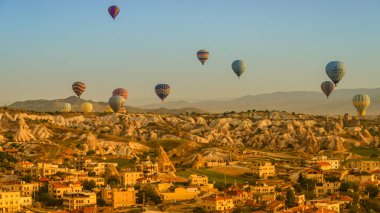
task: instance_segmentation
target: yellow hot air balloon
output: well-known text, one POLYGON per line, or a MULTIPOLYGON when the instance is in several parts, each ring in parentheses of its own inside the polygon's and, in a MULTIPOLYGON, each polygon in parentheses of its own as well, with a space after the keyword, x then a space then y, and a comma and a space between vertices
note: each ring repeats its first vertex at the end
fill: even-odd
POLYGON ((71 110, 71 104, 69 103, 63 103, 61 106, 60 110, 58 111, 63 112, 70 112, 71 110))
POLYGON ((352 101, 355 108, 356 108, 359 115, 360 116, 365 116, 366 114, 366 110, 369 105, 370 105, 370 97, 368 95, 364 94, 358 94, 354 96, 352 101))
POLYGON ((104 112, 107 113, 112 113, 113 112, 112 108, 108 105, 109 106, 105 107, 104 112))
POLYGON ((81 107, 82 112, 87 113, 88 113, 92 112, 93 108, 93 105, 91 103, 87 102, 86 102, 82 104, 81 107))

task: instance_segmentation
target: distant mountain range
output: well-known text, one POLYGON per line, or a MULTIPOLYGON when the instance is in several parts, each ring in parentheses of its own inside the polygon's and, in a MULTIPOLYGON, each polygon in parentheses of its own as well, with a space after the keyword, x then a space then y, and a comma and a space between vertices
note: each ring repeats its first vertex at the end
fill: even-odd
MULTIPOLYGON (((309 92, 305 91, 285 92, 279 92, 252 96, 250 95, 230 100, 220 101, 210 100, 197 102, 175 101, 170 101, 158 104, 152 104, 134 107, 128 106, 127 108, 129 112, 142 112, 165 113, 178 114, 188 112, 195 112, 199 113, 208 112, 243 111, 254 109, 257 110, 274 110, 312 114, 339 114, 348 113, 353 114, 356 112, 351 102, 352 98, 355 94, 362 93, 368 94, 371 98, 371 106, 367 109, 368 114, 380 114, 380 88, 372 89, 336 89, 328 100, 321 92, 309 92)), ((62 103, 70 103, 74 111, 80 111, 80 105, 86 101, 73 96, 66 99, 50 100, 37 100, 18 102, 8 106, 12 108, 37 111, 57 111, 60 107, 62 103)), ((102 112, 108 104, 105 102, 96 102, 90 101, 94 106, 94 111, 102 112)))

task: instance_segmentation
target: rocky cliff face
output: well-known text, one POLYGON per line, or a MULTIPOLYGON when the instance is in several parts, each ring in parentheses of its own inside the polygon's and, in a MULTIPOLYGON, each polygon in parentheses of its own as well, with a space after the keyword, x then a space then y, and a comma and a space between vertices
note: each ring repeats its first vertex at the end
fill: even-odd
POLYGON ((158 162, 159 172, 164 173, 172 172, 176 172, 176 170, 174 164, 173 164, 163 148, 161 147, 159 147, 158 154, 158 162))
MULTIPOLYGON (((25 142, 49 140, 55 137, 59 137, 63 141, 76 139, 83 144, 79 148, 84 155, 88 150, 93 150, 100 155, 107 154, 127 156, 133 156, 137 155, 134 148, 127 144, 118 144, 97 139, 96 135, 108 135, 117 137, 130 141, 182 140, 192 141, 198 144, 209 144, 210 146, 249 147, 271 151, 298 151, 310 153, 317 153, 323 150, 329 150, 341 152, 345 151, 344 145, 348 141, 354 141, 356 146, 369 146, 376 147, 380 146, 379 136, 370 134, 379 130, 379 125, 375 119, 370 125, 359 125, 358 120, 351 116, 321 117, 299 114, 291 114, 283 112, 256 112, 215 114, 193 115, 137 114, 111 114, 99 116, 86 116, 78 114, 71 116, 25 113, 14 113, 5 111, 0 113, 0 131, 13 133, 15 142, 25 142), (54 132, 54 128, 61 129, 59 134, 54 132)), ((177 155, 183 151, 179 150, 177 155)))

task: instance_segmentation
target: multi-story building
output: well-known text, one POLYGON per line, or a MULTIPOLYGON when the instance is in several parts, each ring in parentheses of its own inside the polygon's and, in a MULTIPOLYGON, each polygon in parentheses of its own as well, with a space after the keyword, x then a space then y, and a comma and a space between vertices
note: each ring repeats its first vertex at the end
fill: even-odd
POLYGON ((264 178, 264 179, 268 177, 275 176, 275 166, 273 165, 269 162, 261 162, 253 165, 252 170, 253 168, 253 173, 258 175, 259 177, 264 178))
POLYGON ((82 187, 81 183, 65 183, 57 182, 53 182, 48 184, 48 194, 53 197, 58 199, 63 198, 64 194, 67 193, 78 192, 82 192, 82 187))
POLYGON ((262 185, 253 186, 251 187, 251 191, 254 193, 261 194, 274 193, 275 191, 275 186, 273 185, 260 184, 262 185))
POLYGON ((232 198, 231 197, 213 196, 209 196, 211 197, 206 197, 201 199, 201 203, 200 203, 203 209, 207 212, 232 212, 232 210, 234 207, 234 203, 232 198))
POLYGON ((148 177, 159 173, 159 167, 157 162, 154 162, 154 163, 148 159, 144 160, 142 160, 141 163, 136 166, 136 170, 140 172, 143 172, 144 176, 144 177, 148 177))
POLYGON ((20 192, 20 196, 33 196, 35 192, 37 192, 39 189, 39 183, 37 182, 27 183, 23 181, 19 182, 20 181, 17 181, 13 182, 3 182, 0 186, 0 190, 5 191, 7 191, 20 192))
POLYGON ((113 208, 124 208, 136 205, 136 195, 137 191, 132 187, 128 188, 113 189, 109 187, 106 187, 102 189, 102 197, 107 203, 111 204, 113 208))
POLYGON ((87 181, 94 181, 97 187, 105 186, 105 180, 104 178, 99 176, 92 177, 86 176, 88 177, 79 177, 78 180, 82 182, 87 181))
POLYGON ((322 183, 316 183, 315 187, 315 191, 316 197, 319 197, 328 193, 334 194, 335 193, 339 192, 340 182, 324 182, 322 183))
POLYGON ((350 165, 350 168, 359 170, 361 172, 370 172, 374 170, 379 169, 380 164, 379 161, 352 161, 350 165))
POLYGON ((189 176, 189 183, 192 185, 204 185, 208 184, 208 177, 203 175, 199 175, 193 174, 189 176))
POLYGON ((97 202, 96 194, 93 192, 68 192, 70 193, 65 193, 63 197, 63 201, 64 209, 72 211, 73 210, 80 209, 84 207, 96 206, 95 205, 97 204, 96 200, 97 202))
POLYGON ((344 178, 344 180, 353 182, 357 182, 362 183, 370 181, 375 181, 375 175, 373 174, 364 173, 361 173, 357 174, 347 174, 344 178))
POLYGON ((324 173, 321 171, 310 169, 307 170, 302 173, 302 174, 304 178, 308 179, 312 179, 318 182, 324 182, 324 173))
POLYGON ((56 165, 48 163, 38 163, 37 165, 32 167, 31 170, 31 176, 34 177, 45 177, 53 175, 55 175, 58 171, 59 170, 58 165, 56 165))
POLYGON ((121 172, 121 176, 122 184, 125 186, 133 186, 137 184, 138 183, 138 179, 140 179, 144 177, 144 173, 142 172, 123 172, 122 174, 121 172))
POLYGON ((170 202, 182 201, 187 200, 191 200, 196 198, 200 193, 200 191, 196 188, 189 188, 179 187, 175 189, 174 188, 174 192, 171 192, 161 193, 162 200, 167 203, 170 202))
POLYGON ((117 163, 99 162, 91 162, 87 164, 86 165, 86 166, 82 168, 87 172, 90 173, 94 173, 98 176, 105 174, 106 168, 106 166, 110 166, 117 167, 118 165, 117 163))
POLYGON ((340 166, 340 160, 327 159, 329 158, 326 156, 319 156, 314 159, 314 162, 318 163, 321 162, 325 162, 329 163, 329 166, 327 167, 324 166, 324 169, 327 170, 331 170, 338 169, 340 166))
POLYGON ((0 212, 5 212, 3 213, 12 212, 19 212, 20 210, 20 192, 13 192, 1 191, 0 194, 0 212))

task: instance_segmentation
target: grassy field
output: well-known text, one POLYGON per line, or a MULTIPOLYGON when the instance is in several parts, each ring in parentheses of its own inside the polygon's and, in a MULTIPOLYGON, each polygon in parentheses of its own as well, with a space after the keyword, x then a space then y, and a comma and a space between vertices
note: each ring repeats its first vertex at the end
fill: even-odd
POLYGON ((158 140, 156 141, 140 142, 142 144, 151 148, 155 149, 160 147, 161 146, 163 147, 165 151, 168 151, 173 149, 179 146, 185 140, 158 140))
POLYGON ((134 160, 130 159, 122 158, 110 158, 112 159, 107 159, 106 162, 114 163, 118 163, 118 167, 120 168, 124 168, 133 167, 135 166, 135 164, 134 160))
POLYGON ((227 184, 231 184, 235 183, 235 180, 238 183, 243 183, 249 180, 246 179, 241 177, 229 175, 227 174, 225 175, 222 173, 214 171, 211 170, 206 168, 201 168, 203 169, 196 169, 198 170, 192 169, 188 169, 184 171, 177 171, 176 175, 181 176, 188 178, 191 174, 204 175, 208 177, 210 182, 214 182, 224 183, 225 179, 227 184))
POLYGON ((370 158, 372 156, 370 155, 375 155, 380 156, 380 150, 377 148, 372 148, 374 147, 369 148, 363 147, 354 147, 350 149, 350 153, 351 151, 352 153, 360 155, 366 158, 370 158))

